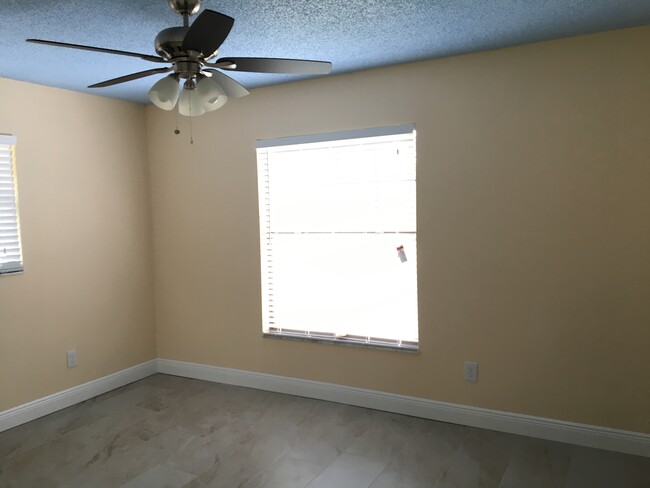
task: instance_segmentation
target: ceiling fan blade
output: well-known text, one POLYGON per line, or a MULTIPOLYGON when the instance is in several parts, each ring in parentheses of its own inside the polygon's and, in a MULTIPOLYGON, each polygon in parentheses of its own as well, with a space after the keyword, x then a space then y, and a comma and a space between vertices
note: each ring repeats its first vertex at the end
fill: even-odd
POLYGON ((130 74, 91 85, 87 88, 98 88, 105 87, 134 80, 145 77, 157 74, 164 73, 168 72, 173 70, 172 66, 167 68, 160 68, 152 69, 130 74))
POLYGON ((201 52, 203 56, 207 58, 216 52, 228 35, 234 23, 234 19, 226 15, 210 10, 205 9, 197 18, 190 27, 182 43, 182 49, 185 53, 190 50, 201 52))
POLYGON ((300 74, 329 74, 333 65, 329 62, 308 60, 303 60, 272 58, 223 58, 218 60, 215 64, 225 63, 222 69, 227 69, 237 71, 269 73, 300 74), (228 63, 235 66, 234 68, 226 65, 228 63))
POLYGON ((26 39, 27 42, 48 45, 57 47, 61 47, 92 51, 126 56, 135 57, 149 61, 167 63, 167 61, 161 57, 138 53, 110 49, 84 45, 75 44, 53 41, 38 39, 26 39))
POLYGON ((216 81, 222 88, 225 94, 230 98, 239 98, 248 95, 249 91, 243 86, 235 80, 228 76, 216 70, 212 69, 204 69, 204 72, 208 72, 212 74, 212 79, 216 81))

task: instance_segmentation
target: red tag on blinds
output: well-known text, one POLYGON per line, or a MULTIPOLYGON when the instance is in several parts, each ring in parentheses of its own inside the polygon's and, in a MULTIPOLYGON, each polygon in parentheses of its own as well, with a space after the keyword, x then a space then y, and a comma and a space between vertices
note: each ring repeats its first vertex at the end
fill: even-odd
POLYGON ((396 248, 398 253, 398 256, 401 262, 403 263, 407 261, 406 255, 405 254, 404 247, 405 246, 401 245, 396 248))

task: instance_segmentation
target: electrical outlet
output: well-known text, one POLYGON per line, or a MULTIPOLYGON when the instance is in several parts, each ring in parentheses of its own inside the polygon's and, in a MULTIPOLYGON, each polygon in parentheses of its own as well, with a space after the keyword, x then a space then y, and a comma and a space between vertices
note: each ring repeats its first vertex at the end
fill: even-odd
POLYGON ((69 350, 71 351, 67 351, 67 367, 70 368, 77 366, 77 354, 76 350, 69 350))
POLYGON ((465 361, 464 371, 465 381, 475 383, 478 381, 478 364, 479 363, 475 362, 465 361))

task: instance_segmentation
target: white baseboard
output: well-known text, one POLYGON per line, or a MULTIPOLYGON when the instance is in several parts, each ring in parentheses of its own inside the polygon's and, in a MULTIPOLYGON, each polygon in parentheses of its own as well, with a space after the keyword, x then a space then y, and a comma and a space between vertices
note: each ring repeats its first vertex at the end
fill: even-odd
POLYGON ((650 457, 650 435, 646 434, 519 414, 443 402, 327 383, 185 362, 158 358, 158 372, 167 374, 211 381, 324 400, 447 422, 590 447, 650 457))
POLYGON ((650 435, 646 434, 487 409, 334 384, 212 366, 158 358, 112 374, 4 411, 0 412, 0 432, 81 402, 151 375, 157 372, 174 375, 330 401, 430 419, 585 446, 650 457, 650 435))
POLYGON ((27 422, 76 404, 151 375, 157 373, 157 361, 155 359, 132 367, 47 396, 13 408, 0 412, 0 432, 4 431, 27 422))

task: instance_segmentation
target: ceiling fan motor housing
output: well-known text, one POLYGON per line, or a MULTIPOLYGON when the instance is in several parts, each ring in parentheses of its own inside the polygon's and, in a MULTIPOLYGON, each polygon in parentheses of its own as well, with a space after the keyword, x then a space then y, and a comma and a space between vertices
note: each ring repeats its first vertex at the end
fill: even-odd
POLYGON ((185 54, 182 49, 182 43, 190 27, 172 27, 160 31, 156 37, 154 44, 157 54, 168 60, 185 54))

